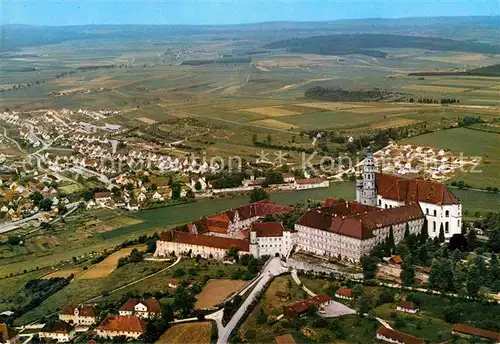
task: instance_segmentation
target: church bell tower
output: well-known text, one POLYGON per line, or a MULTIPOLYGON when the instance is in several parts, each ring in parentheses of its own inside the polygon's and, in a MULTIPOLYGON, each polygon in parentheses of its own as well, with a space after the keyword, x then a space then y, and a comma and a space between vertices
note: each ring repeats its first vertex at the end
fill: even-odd
MULTIPOLYGON (((373 206, 376 206, 377 198, 375 179, 375 164, 373 156, 370 147, 368 147, 365 157, 362 183, 361 196, 361 201, 360 203, 373 206)), ((357 186, 359 187, 361 183, 358 182, 357 186)))

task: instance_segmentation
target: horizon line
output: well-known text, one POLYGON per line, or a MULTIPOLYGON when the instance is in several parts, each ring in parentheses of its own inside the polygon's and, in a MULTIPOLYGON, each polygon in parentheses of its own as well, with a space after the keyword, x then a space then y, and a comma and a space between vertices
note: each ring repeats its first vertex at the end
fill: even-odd
POLYGON ((353 18, 342 18, 327 20, 284 20, 255 22, 249 22, 217 24, 157 24, 119 23, 110 23, 102 24, 94 23, 90 24, 58 25, 32 24, 16 23, 0 24, 1 27, 6 26, 16 26, 39 27, 71 27, 94 26, 173 26, 182 27, 182 26, 201 27, 205 26, 208 27, 220 27, 222 26, 227 27, 231 26, 254 25, 288 23, 306 24, 309 23, 329 23, 345 21, 374 20, 394 20, 407 19, 456 18, 479 18, 483 17, 494 18, 496 17, 500 18, 500 14, 492 15, 483 14, 485 15, 449 15, 430 16, 386 17, 375 17, 353 18))

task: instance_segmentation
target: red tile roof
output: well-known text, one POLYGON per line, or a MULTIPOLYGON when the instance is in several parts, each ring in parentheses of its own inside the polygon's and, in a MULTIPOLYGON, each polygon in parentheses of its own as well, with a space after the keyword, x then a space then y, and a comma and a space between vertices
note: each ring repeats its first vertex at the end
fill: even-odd
POLYGON ((398 305, 399 307, 407 309, 414 310, 418 309, 418 308, 413 302, 405 300, 402 300, 398 305))
POLYGON ((351 298, 353 297, 352 294, 352 289, 342 287, 338 289, 335 294, 338 295, 351 298))
POLYGON ((169 239, 167 234, 162 234, 160 241, 168 241, 192 245, 200 246, 204 246, 222 249, 227 249, 232 246, 237 247, 240 251, 247 252, 249 251, 249 242, 245 240, 236 239, 221 237, 205 235, 200 235, 192 234, 184 232, 172 231, 172 237, 173 238, 169 239))
POLYGON ((396 264, 400 264, 404 261, 402 259, 399 255, 395 255, 391 257, 392 261, 396 264))
POLYGON ((318 307, 322 304, 331 300, 331 297, 326 294, 320 294, 305 300, 287 306, 287 309, 288 308, 294 311, 299 314, 305 312, 311 308, 312 306, 318 307))
POLYGON ((286 231, 281 222, 253 222, 251 231, 257 232, 256 233, 257 237, 281 237, 283 236, 283 232, 286 231))
POLYGON ((389 174, 376 173, 376 181, 377 193, 381 196, 388 199, 406 202, 422 202, 440 205, 459 204, 460 200, 450 191, 446 185, 442 183, 418 179, 409 179, 389 174))
POLYGON ((408 335, 404 333, 387 328, 382 326, 378 329, 376 333, 388 338, 401 342, 405 344, 424 344, 424 340, 421 339, 413 336, 408 335))
POLYGON ((500 341, 500 333, 488 330, 486 330, 469 326, 464 324, 454 324, 452 327, 452 331, 457 332, 464 334, 469 335, 485 338, 492 339, 499 341, 500 341))
POLYGON ((367 239, 373 236, 373 230, 379 228, 385 227, 423 218, 424 216, 418 203, 412 203, 399 207, 386 209, 382 209, 374 207, 359 206, 358 202, 344 202, 347 204, 338 204, 333 206, 309 210, 298 220, 297 224, 308 227, 327 231, 341 235, 361 239, 367 239), (362 213, 354 214, 357 209, 369 210, 362 213), (349 210, 351 207, 354 211, 349 210))
POLYGON ((18 332, 7 325, 8 324, 3 323, 1 324, 0 325, 0 333, 3 340, 10 340, 14 338, 18 335, 18 332))
POLYGON ((129 299, 124 303, 120 309, 120 310, 125 311, 134 311, 134 307, 138 304, 140 303, 145 305, 147 309, 148 312, 153 313, 159 313, 161 309, 160 303, 155 299, 129 299))
POLYGON ((308 178, 306 179, 297 179, 294 181, 298 184, 314 184, 321 183, 325 181, 325 179, 319 178, 308 178))
POLYGON ((135 316, 127 316, 113 315, 109 314, 105 319, 97 328, 97 330, 108 331, 112 331, 135 332, 142 333, 146 328, 146 322, 139 318, 135 316))
POLYGON ((95 309, 94 306, 90 305, 81 304, 79 305, 68 305, 63 308, 60 313, 60 314, 67 315, 74 315, 75 308, 78 308, 79 314, 79 316, 88 317, 95 317, 96 315, 95 309))

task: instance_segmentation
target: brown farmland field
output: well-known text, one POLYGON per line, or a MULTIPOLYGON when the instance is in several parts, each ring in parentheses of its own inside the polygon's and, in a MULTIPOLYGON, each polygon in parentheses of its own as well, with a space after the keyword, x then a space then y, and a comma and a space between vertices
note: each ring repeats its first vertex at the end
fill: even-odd
POLYGON ((75 268, 71 269, 67 269, 59 270, 43 276, 43 279, 57 278, 62 277, 62 278, 66 278, 73 274, 75 276, 81 272, 83 270, 80 268, 75 268))
POLYGON ((208 281, 207 285, 203 289, 201 293, 197 297, 197 301, 195 305, 196 308, 210 308, 220 303, 230 295, 235 292, 239 291, 245 284, 245 281, 241 280, 215 280, 213 279, 208 281))
POLYGON ((255 108, 241 109, 240 111, 255 113, 257 114, 270 116, 272 117, 287 116, 299 114, 299 112, 293 111, 280 107, 261 107, 259 108, 255 108))
POLYGON ((156 342, 156 344, 184 344, 189 343, 206 344, 210 344, 211 334, 211 330, 212 324, 209 322, 197 322, 193 323, 180 324, 175 325, 167 330, 156 342))
POLYGON ((339 102, 312 102, 308 103, 305 103, 297 104, 304 107, 315 108, 326 110, 341 110, 359 108, 370 108, 370 106, 368 105, 362 104, 358 104, 339 102))
POLYGON ((259 120, 251 122, 249 123, 259 125, 266 127, 280 129, 291 129, 298 128, 298 126, 284 122, 278 120, 272 119, 262 119, 264 120, 259 120))
POLYGON ((125 248, 113 253, 107 257, 101 262, 92 267, 83 274, 78 277, 80 279, 89 279, 104 278, 111 274, 115 269, 120 258, 128 256, 134 248, 139 250, 143 250, 147 247, 144 245, 136 245, 138 246, 129 247, 125 248))

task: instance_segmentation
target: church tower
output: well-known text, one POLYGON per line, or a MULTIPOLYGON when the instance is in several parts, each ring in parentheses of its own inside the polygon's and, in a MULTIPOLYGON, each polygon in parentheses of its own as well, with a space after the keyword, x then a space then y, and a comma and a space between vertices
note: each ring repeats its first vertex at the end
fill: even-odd
MULTIPOLYGON (((375 164, 373 156, 370 147, 368 147, 365 157, 362 184, 361 192, 360 203, 373 206, 376 206, 377 198, 375 179, 375 164)), ((357 187, 361 186, 361 184, 358 180, 357 187)))

